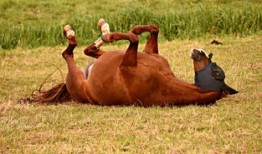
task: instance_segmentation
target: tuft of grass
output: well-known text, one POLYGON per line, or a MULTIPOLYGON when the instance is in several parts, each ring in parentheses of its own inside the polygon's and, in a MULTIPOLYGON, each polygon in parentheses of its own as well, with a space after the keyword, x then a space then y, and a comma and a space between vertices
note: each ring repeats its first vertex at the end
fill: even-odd
MULTIPOLYGON (((215 105, 204 107, 195 106, 179 107, 152 107, 146 108, 130 106, 126 107, 106 107, 82 104, 72 101, 62 104, 52 105, 30 104, 23 104, 17 103, 20 98, 30 95, 32 90, 38 87, 49 74, 58 67, 62 70, 63 78, 58 70, 50 80, 63 81, 67 71, 66 64, 61 55, 61 51, 66 48, 61 46, 26 49, 20 48, 4 51, 0 48, 0 153, 7 153, 258 153, 262 153, 261 126, 262 106, 261 102, 262 94, 262 74, 261 70, 262 64, 261 60, 262 56, 261 35, 253 35, 245 38, 237 37, 216 37, 223 45, 210 45, 211 40, 206 38, 195 40, 177 40, 160 43, 159 48, 160 54, 166 57, 176 77, 187 82, 193 82, 194 71, 192 61, 189 57, 189 49, 194 48, 201 48, 214 53, 213 61, 217 62, 226 72, 226 82, 241 93, 218 101, 215 105)), ((82 52, 84 48, 80 46, 75 49, 75 60, 80 67, 86 64, 94 59, 85 56, 82 52)), ((112 44, 101 47, 105 50, 125 49, 128 44, 112 44)), ((139 49, 143 50, 144 44, 140 44, 139 49)))

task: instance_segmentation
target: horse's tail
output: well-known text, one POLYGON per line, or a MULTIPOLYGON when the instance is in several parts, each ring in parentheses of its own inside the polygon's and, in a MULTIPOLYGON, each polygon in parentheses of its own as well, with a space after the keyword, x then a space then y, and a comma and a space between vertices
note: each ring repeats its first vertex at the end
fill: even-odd
POLYGON ((33 91, 32 94, 32 96, 27 98, 23 99, 24 102, 28 102, 33 103, 31 102, 46 103, 57 103, 66 101, 71 100, 70 94, 69 94, 65 83, 60 83, 50 88, 52 89, 47 90, 43 90, 42 88, 43 84, 39 89, 33 91))

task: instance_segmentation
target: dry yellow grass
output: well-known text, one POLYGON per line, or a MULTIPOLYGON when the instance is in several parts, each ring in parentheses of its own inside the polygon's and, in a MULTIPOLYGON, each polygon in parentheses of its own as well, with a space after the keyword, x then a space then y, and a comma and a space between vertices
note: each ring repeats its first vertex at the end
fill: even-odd
MULTIPOLYGON (((28 104, 19 104, 18 99, 30 95, 31 91, 39 86, 46 76, 58 67, 62 70, 64 78, 67 70, 65 61, 61 58, 61 51, 66 47, 42 47, 35 49, 19 49, 0 51, 0 153, 262 153, 262 139, 261 127, 262 107, 261 103, 262 97, 262 51, 261 36, 252 36, 245 38, 235 38, 231 37, 217 38, 224 43, 218 46, 210 45, 210 39, 194 40, 177 40, 170 42, 164 42, 159 44, 160 53, 167 58, 175 75, 182 80, 193 82, 194 75, 192 61, 189 57, 189 50, 194 47, 203 48, 214 53, 214 60, 226 71, 226 82, 241 93, 222 100, 209 107, 190 106, 186 107, 153 107, 147 108, 128 106, 130 107, 104 107, 78 103, 73 101, 62 104, 54 105, 28 104)), ((75 50, 75 57, 79 65, 84 65, 93 60, 83 55, 83 45, 75 50)), ((116 45, 112 44, 102 47, 107 50, 125 48, 127 45, 116 45)), ((61 82, 61 76, 58 70, 51 78, 61 82)), ((144 48, 141 44, 140 49, 144 48)))

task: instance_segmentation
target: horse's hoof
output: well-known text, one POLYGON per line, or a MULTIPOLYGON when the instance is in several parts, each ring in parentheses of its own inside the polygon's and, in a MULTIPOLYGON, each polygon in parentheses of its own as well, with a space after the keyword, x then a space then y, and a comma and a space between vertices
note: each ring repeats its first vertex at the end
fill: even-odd
POLYGON ((69 38, 68 39, 72 37, 75 37, 75 32, 73 31, 71 26, 69 25, 65 25, 64 28, 64 33, 65 37, 69 38))

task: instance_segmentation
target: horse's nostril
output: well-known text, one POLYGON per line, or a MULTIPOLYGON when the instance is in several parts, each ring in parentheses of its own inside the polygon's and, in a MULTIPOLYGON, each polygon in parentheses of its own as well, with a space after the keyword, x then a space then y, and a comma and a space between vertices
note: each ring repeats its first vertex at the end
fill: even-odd
POLYGON ((202 60, 201 59, 201 58, 198 54, 196 57, 197 62, 198 61, 202 60))
POLYGON ((199 61, 201 58, 198 54, 194 53, 191 53, 191 58, 196 61, 199 61))

